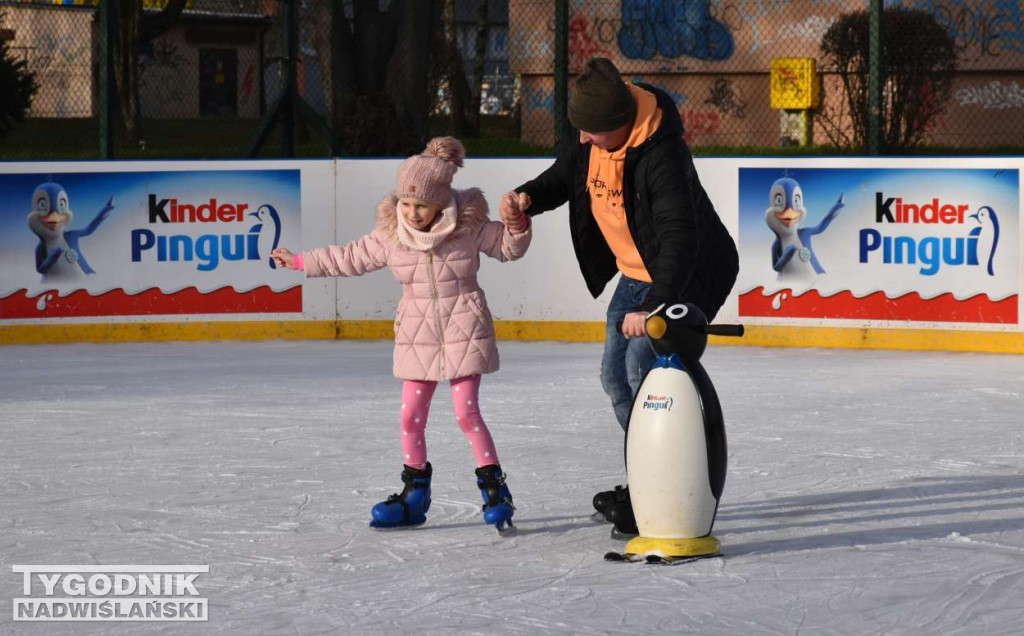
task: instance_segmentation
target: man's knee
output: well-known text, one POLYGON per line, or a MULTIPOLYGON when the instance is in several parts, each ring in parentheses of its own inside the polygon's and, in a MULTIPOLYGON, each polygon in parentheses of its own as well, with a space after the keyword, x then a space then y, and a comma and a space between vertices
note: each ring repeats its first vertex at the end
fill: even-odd
POLYGON ((638 338, 631 341, 630 347, 626 356, 626 363, 627 381, 633 391, 636 391, 646 374, 653 364, 655 356, 646 339, 638 338))
POLYGON ((627 373, 622 360, 618 363, 622 368, 619 370, 612 369, 609 365, 602 365, 601 380, 603 389, 608 396, 612 398, 613 404, 624 399, 630 399, 631 395, 627 373))

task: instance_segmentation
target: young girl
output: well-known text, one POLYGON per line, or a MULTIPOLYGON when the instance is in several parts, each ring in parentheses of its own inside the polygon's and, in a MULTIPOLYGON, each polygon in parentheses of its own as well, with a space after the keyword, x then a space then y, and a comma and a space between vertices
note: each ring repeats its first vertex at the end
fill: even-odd
POLYGON ((476 278, 481 252, 502 262, 522 258, 531 240, 528 216, 511 214, 499 222, 487 220, 488 207, 480 189, 455 190, 450 187, 454 173, 463 164, 464 148, 456 138, 444 137, 431 140, 423 154, 409 158, 400 166, 396 190, 378 204, 375 230, 346 245, 315 249, 297 255, 280 248, 271 253, 278 265, 305 271, 307 277, 360 275, 388 266, 403 288, 395 322, 394 374, 403 382, 401 418, 404 490, 373 506, 371 526, 380 528, 423 524, 430 504, 431 465, 427 460, 424 432, 431 399, 439 381, 450 381, 456 420, 472 446, 477 464, 477 484, 483 494, 485 522, 501 530, 510 525, 514 509, 492 438, 480 413, 478 392, 482 374, 497 371, 499 364, 492 318, 476 278))

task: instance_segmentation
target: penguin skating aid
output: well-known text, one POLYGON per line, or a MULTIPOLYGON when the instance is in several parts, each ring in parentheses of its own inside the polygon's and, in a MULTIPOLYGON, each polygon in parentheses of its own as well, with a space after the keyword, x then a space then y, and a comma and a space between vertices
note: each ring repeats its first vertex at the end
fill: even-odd
POLYGON ((715 388, 698 360, 706 347, 707 335, 742 336, 743 328, 739 325, 707 325, 703 312, 691 303, 656 308, 647 318, 647 336, 658 357, 642 383, 633 403, 626 440, 627 476, 632 506, 639 534, 628 543, 624 554, 611 552, 604 557, 610 561, 643 562, 672 564, 720 555, 720 542, 711 533, 725 479, 726 463, 726 442, 722 413, 715 388))

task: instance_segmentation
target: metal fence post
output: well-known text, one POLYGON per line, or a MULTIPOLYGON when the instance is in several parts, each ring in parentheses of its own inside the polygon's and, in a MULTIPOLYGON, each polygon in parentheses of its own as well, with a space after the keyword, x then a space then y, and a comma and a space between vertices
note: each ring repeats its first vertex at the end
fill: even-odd
POLYGON ((283 156, 291 158, 295 157, 294 140, 295 118, 295 100, 298 95, 297 77, 298 51, 298 9, 295 5, 296 0, 284 0, 285 27, 283 43, 287 58, 285 62, 285 99, 282 105, 282 150, 283 156))
POLYGON ((556 0, 555 13, 555 23, 554 98, 553 102, 554 108, 553 116, 555 128, 556 146, 560 147, 567 142, 570 128, 567 117, 568 87, 568 0, 556 0))
POLYGON ((112 72, 112 46, 114 10, 114 0, 100 0, 99 7, 99 65, 98 90, 99 158, 104 159, 110 159, 114 158, 113 131, 114 86, 112 72))
POLYGON ((883 79, 884 68, 882 60, 883 36, 884 36, 882 24, 883 0, 869 0, 869 39, 868 110, 868 154, 873 155, 880 155, 883 149, 883 79))

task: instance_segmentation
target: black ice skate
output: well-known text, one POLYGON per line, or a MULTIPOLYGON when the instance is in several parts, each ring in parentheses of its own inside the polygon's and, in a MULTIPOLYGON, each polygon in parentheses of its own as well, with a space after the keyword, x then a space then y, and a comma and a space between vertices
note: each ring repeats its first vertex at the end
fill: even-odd
POLYGON ((424 469, 416 469, 405 465, 401 477, 406 486, 400 494, 392 494, 386 500, 375 505, 371 510, 372 519, 369 526, 376 528, 387 528, 419 525, 424 523, 426 519, 425 514, 428 510, 431 502, 430 493, 430 486, 432 474, 432 467, 429 461, 424 469))
POLYGON ((484 502, 483 508, 485 523, 495 526, 499 533, 503 533, 516 530, 511 521, 515 509, 510 492, 505 482, 505 475, 499 465, 495 464, 477 468, 475 472, 477 479, 477 484, 480 489, 484 502))

